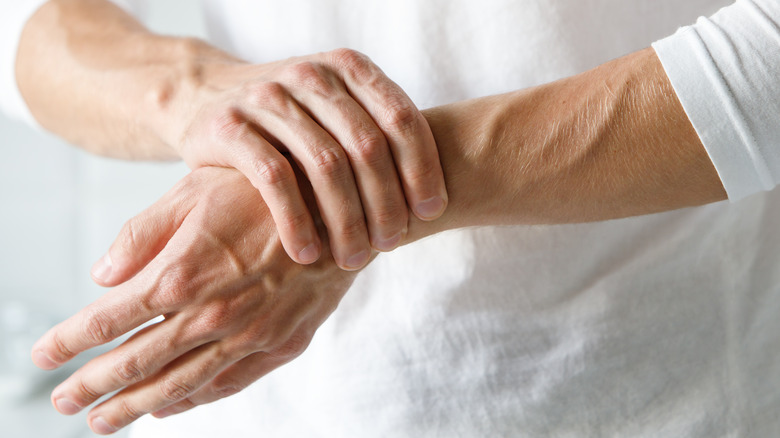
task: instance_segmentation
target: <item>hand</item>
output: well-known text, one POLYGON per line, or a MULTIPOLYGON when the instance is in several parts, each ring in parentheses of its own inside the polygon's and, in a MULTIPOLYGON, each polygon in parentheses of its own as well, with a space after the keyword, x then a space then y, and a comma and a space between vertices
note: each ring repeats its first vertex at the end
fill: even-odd
MULTIPOLYGON (((47 129, 90 151, 122 159, 184 159, 192 169, 209 166, 234 167, 243 173, 261 193, 272 214, 286 252, 298 263, 312 263, 321 255, 322 245, 285 154, 290 154, 311 180, 329 236, 334 259, 344 269, 358 269, 368 261, 371 246, 384 251, 395 248, 408 224, 408 207, 423 220, 435 219, 444 211, 448 198, 434 140, 427 123, 408 96, 365 56, 346 49, 254 66, 197 39, 155 35, 120 8, 107 0, 47 1, 26 24, 18 49, 19 88, 36 120, 47 129)), ((112 282, 111 262, 123 263, 109 257, 95 275, 112 282)))
POLYGON ((112 248, 130 262, 117 272, 111 285, 122 284, 47 333, 33 346, 33 361, 43 369, 54 369, 83 351, 105 343, 163 314, 164 320, 143 328, 115 349, 88 362, 52 392, 53 405, 63 414, 74 414, 114 390, 122 391, 92 409, 87 420, 96 433, 112 433, 145 414, 169 415, 234 394, 267 373, 301 354, 317 329, 338 304, 356 274, 341 270, 329 256, 309 266, 297 265, 285 255, 274 226, 259 195, 241 174, 232 169, 204 168, 190 174, 153 206, 127 223, 112 248))
POLYGON ((371 247, 384 251, 393 250, 406 232, 408 206, 419 219, 430 220, 439 217, 446 207, 447 195, 436 146, 427 122, 406 94, 363 54, 344 49, 262 65, 251 65, 237 62, 223 63, 207 70, 190 107, 178 112, 185 118, 182 123, 174 123, 172 143, 190 167, 215 166, 233 167, 241 171, 261 193, 275 221, 284 247, 292 259, 300 263, 311 263, 319 257, 321 244, 311 216, 302 198, 289 162, 283 153, 288 152, 310 179, 329 238, 335 260, 343 269, 359 269, 368 262, 371 247))

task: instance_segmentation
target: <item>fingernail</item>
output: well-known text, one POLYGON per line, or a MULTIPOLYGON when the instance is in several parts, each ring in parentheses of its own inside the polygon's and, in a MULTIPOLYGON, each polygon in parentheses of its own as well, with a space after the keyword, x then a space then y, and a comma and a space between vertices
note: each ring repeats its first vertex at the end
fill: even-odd
POLYGON ((445 206, 445 202, 442 197, 436 196, 438 197, 433 197, 418 203, 415 212, 421 217, 427 219, 432 219, 437 217, 442 214, 443 210, 445 206))
POLYGON ((173 405, 154 412, 151 414, 156 418, 160 419, 180 413, 186 411, 186 409, 182 409, 179 405, 173 405))
POLYGON ((399 232, 399 233, 392 237, 388 239, 378 239, 375 245, 377 250, 384 251, 388 251, 392 250, 396 248, 400 242, 403 234, 399 232))
POLYGON ((119 429, 108 424, 103 417, 96 417, 91 423, 93 431, 99 434, 110 434, 115 432, 119 429))
POLYGON ((34 364, 40 368, 48 370, 55 369, 58 365, 52 359, 41 350, 38 350, 33 353, 32 357, 34 364))
POLYGON ((314 263, 319 257, 319 251, 318 247, 314 242, 308 245, 298 253, 299 260, 304 264, 314 263))
POLYGON ((62 398, 55 401, 55 406, 59 412, 65 415, 73 415, 79 412, 82 409, 74 403, 67 399, 62 398))
POLYGON ((108 280, 112 270, 112 263, 110 255, 107 252, 102 258, 95 263, 91 270, 91 273, 93 277, 104 282, 108 280))
POLYGON ((156 418, 161 419, 165 418, 174 414, 175 412, 172 411, 171 408, 164 408, 164 409, 156 411, 152 413, 152 416, 156 418))
POLYGON ((346 269, 357 269, 363 267, 366 263, 369 257, 369 250, 363 250, 349 257, 346 262, 346 269))

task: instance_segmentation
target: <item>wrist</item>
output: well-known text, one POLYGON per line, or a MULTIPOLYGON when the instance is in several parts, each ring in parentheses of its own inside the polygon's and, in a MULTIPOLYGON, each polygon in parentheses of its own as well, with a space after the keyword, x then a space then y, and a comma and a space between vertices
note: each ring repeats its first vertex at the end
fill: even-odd
POLYGON ((485 225, 574 223, 612 219, 659 212, 721 200, 725 195, 717 173, 678 101, 654 53, 647 49, 610 62, 587 72, 551 83, 520 91, 462 102, 425 111, 438 147, 450 200, 447 210, 440 220, 427 223, 411 219, 408 242, 448 229, 485 225))
POLYGON ((448 206, 443 215, 434 221, 423 221, 410 214, 409 227, 404 244, 447 230, 472 226, 496 224, 501 220, 501 203, 506 197, 501 182, 502 167, 495 165, 507 151, 505 147, 496 148, 496 140, 500 140, 499 126, 504 112, 506 95, 469 100, 433 108, 422 111, 431 129, 438 149, 448 194, 448 206))
POLYGON ((231 80, 235 79, 246 63, 198 39, 186 38, 154 37, 163 41, 158 45, 166 53, 169 61, 166 66, 157 73, 145 97, 143 117, 150 131, 156 135, 161 145, 171 157, 177 159, 181 158, 181 146, 192 121, 201 107, 214 96, 217 91, 227 88, 231 80))

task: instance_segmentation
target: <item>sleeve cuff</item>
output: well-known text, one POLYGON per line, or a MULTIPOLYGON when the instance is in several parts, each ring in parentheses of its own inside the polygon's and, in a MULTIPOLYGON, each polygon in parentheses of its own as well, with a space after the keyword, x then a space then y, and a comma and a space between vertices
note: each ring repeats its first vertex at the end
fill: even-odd
POLYGON ((718 173, 730 200, 735 201, 758 192, 772 190, 780 179, 780 91, 776 78, 780 72, 780 32, 777 26, 780 9, 774 2, 758 0, 739 0, 734 4, 721 10, 710 18, 700 18, 695 25, 680 29, 673 35, 657 42, 653 46, 680 101, 718 173))

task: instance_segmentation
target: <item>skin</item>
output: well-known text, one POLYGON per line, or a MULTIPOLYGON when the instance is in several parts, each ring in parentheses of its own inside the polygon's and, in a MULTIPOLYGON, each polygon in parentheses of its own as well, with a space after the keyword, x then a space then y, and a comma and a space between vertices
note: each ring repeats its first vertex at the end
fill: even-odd
MULTIPOLYGON (((33 348, 33 361, 44 369, 54 369, 80 352, 109 341, 159 315, 166 315, 165 321, 145 329, 118 348, 89 362, 54 390, 51 399, 60 412, 73 415, 110 391, 125 389, 91 410, 88 424, 98 433, 111 433, 149 412, 162 418, 231 395, 300 354, 351 284, 355 274, 339 270, 331 257, 305 267, 291 262, 284 253, 267 211, 249 182, 235 171, 205 167, 191 174, 149 210, 129 221, 110 250, 125 262, 110 282, 95 280, 116 289, 47 333, 33 348)), ((444 230, 469 226, 594 221, 657 212, 725 199, 720 181, 675 97, 652 50, 648 49, 563 81, 504 95, 477 99, 424 111, 440 149, 451 205, 440 219, 431 223, 412 218, 404 244, 444 230)))
POLYGON ((357 274, 340 269, 328 255, 305 267, 286 257, 267 207, 249 181, 234 169, 208 167, 195 170, 159 201, 132 221, 143 231, 134 239, 121 235, 115 249, 136 260, 140 273, 128 268, 113 294, 108 294, 50 332, 48 340, 62 347, 60 352, 37 360, 64 362, 75 353, 110 340, 161 314, 165 319, 133 335, 122 347, 89 362, 55 391, 53 402, 60 412, 73 415, 105 393, 124 388, 122 395, 100 404, 89 416, 90 427, 97 433, 112 433, 145 413, 159 411, 185 399, 207 383, 221 398, 244 388, 256 378, 297 357, 307 347, 315 331, 334 310, 357 274), (165 246, 158 254, 154 249, 165 246))
MULTIPOLYGON (((303 352, 317 328, 337 306, 356 274, 340 270, 334 258, 324 257, 310 266, 300 266, 287 258, 268 211, 250 181, 234 170, 211 168, 197 169, 148 210, 129 222, 110 249, 115 267, 109 279, 95 278, 102 285, 117 288, 48 332, 33 347, 33 361, 43 369, 54 369, 87 349, 103 344, 161 314, 166 319, 145 329, 120 346, 88 363, 52 391, 52 401, 60 412, 73 415, 114 389, 122 391, 90 410, 87 421, 97 433, 111 433, 147 413, 165 417, 235 393, 303 352)), ((722 200, 726 197, 719 178, 676 97, 653 50, 645 49, 575 76, 530 89, 466 101, 423 111, 437 145, 449 197, 448 209, 433 223, 411 216, 402 245, 445 230, 470 226, 586 222, 659 212, 722 200)), ((302 192, 317 217, 317 210, 302 178, 302 192)), ((320 227, 322 242, 328 242, 325 228, 320 227)))
MULTIPOLYGON (((234 167, 242 172, 261 193, 275 221, 287 253, 298 263, 312 263, 320 256, 322 244, 298 186, 288 156, 303 170, 312 184, 323 221, 328 229, 333 256, 343 269, 358 269, 367 263, 371 248, 386 251, 397 247, 406 231, 409 211, 426 221, 441 216, 448 198, 434 140, 427 123, 408 96, 365 56, 345 49, 261 65, 250 64, 196 39, 166 37, 151 33, 122 10, 106 0, 51 0, 36 12, 24 29, 16 65, 19 88, 36 120, 48 130, 92 152, 124 159, 182 159, 193 169, 208 166, 234 167)), ((109 255, 95 273, 110 277, 115 256, 109 255)))

